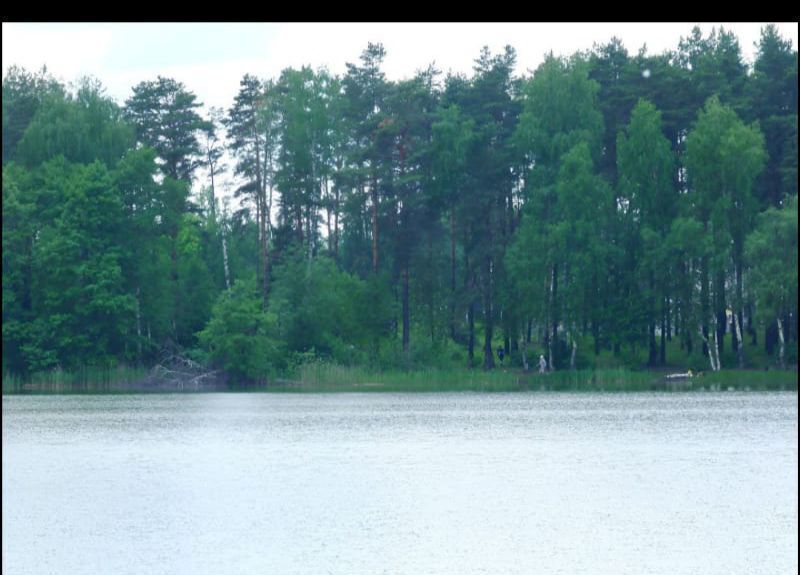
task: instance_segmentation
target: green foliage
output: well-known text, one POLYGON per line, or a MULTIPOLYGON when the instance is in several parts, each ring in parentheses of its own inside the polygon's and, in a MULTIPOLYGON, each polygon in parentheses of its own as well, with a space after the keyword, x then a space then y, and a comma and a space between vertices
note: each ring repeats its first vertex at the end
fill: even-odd
POLYGON ((515 135, 516 145, 536 164, 531 174, 539 185, 550 185, 555 179, 561 157, 576 144, 586 141, 592 154, 597 154, 603 129, 603 118, 597 107, 598 83, 589 78, 587 63, 579 57, 571 59, 557 58, 550 54, 523 86, 523 109, 515 135))
POLYGON ((65 95, 65 88, 48 73, 46 67, 35 73, 30 72, 18 66, 11 66, 7 71, 2 84, 2 131, 3 165, 16 158, 16 150, 28 127, 43 104, 50 101, 60 101, 65 95))
MULTIPOLYGON (((699 113, 697 122, 687 141, 687 164, 690 180, 697 191, 695 205, 697 216, 703 222, 709 221, 718 202, 730 197, 747 201, 750 196, 750 189, 764 162, 765 157, 763 137, 756 126, 744 126, 733 110, 722 105, 717 97, 711 97, 699 113)), ((735 209, 746 211, 751 205, 743 205, 735 209)))
POLYGON ((196 101, 196 96, 185 88, 183 84, 172 79, 159 76, 155 81, 142 82, 133 88, 133 95, 126 101, 125 114, 129 122, 135 127, 137 140, 155 150, 162 163, 164 174, 176 180, 190 181, 197 164, 197 157, 201 152, 197 134, 209 126, 194 110, 202 105, 196 101))
POLYGON ((619 218, 621 235, 627 250, 625 265, 619 266, 628 272, 628 281, 640 287, 628 295, 627 305, 641 311, 633 316, 635 322, 634 331, 647 333, 651 365, 664 362, 666 358, 657 361, 654 334, 656 322, 666 313, 664 303, 674 286, 670 272, 680 260, 671 260, 666 240, 678 211, 678 194, 673 182, 675 160, 669 142, 662 132, 661 113, 647 100, 640 100, 631 113, 630 123, 624 131, 620 131, 617 140, 618 201, 621 205, 619 218))
POLYGON ((316 356, 330 358, 345 364, 362 363, 371 352, 370 343, 384 336, 390 324, 386 286, 376 278, 364 281, 339 270, 333 261, 325 257, 309 260, 300 252, 295 252, 276 268, 269 309, 276 319, 278 336, 290 353, 312 353, 316 356))
POLYGON ((180 306, 176 325, 178 340, 192 346, 192 336, 203 328, 209 319, 215 295, 213 281, 204 256, 202 243, 200 218, 192 214, 184 214, 177 239, 178 275, 178 285, 180 306))
POLYGON ((30 305, 35 317, 33 339, 25 347, 30 355, 25 367, 30 371, 57 363, 66 366, 103 363, 127 354, 126 341, 131 329, 133 298, 125 293, 118 246, 123 215, 121 202, 113 192, 108 171, 98 162, 84 166, 68 164, 60 157, 42 167, 46 180, 56 187, 60 202, 53 221, 41 229, 31 251, 30 305))
POLYGON ((265 381, 271 373, 283 366, 285 347, 277 342, 277 319, 274 314, 263 312, 255 284, 239 280, 229 291, 222 293, 213 307, 211 318, 207 325, 198 335, 201 344, 208 354, 214 365, 226 371, 236 381, 265 381))
POLYGON ((762 322, 774 322, 776 318, 783 318, 788 312, 797 317, 798 253, 798 201, 796 196, 789 199, 782 209, 770 208, 760 215, 755 229, 746 239, 746 256, 750 266, 749 280, 757 302, 757 315, 762 322))
POLYGON ((50 97, 42 103, 18 144, 17 160, 31 168, 59 155, 74 163, 90 163, 98 159, 110 168, 133 146, 133 129, 123 122, 121 111, 114 101, 103 94, 104 90, 97 80, 84 79, 75 96, 50 97))

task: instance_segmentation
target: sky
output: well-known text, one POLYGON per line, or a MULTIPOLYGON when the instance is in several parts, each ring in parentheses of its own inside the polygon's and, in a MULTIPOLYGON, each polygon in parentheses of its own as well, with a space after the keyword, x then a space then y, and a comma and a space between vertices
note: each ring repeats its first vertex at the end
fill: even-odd
MULTIPOLYGON (((356 62, 369 41, 383 43, 387 53, 383 69, 391 81, 408 77, 434 61, 438 69, 471 75, 473 61, 485 44, 496 54, 508 43, 517 50, 517 74, 524 74, 536 68, 548 51, 567 56, 618 36, 632 55, 645 45, 650 54, 676 48, 681 36, 688 36, 694 23, 431 23, 425 24, 403 23, 239 23, 153 23, 2 23, 2 51, 3 75, 12 63, 37 71, 44 64, 56 78, 68 83, 88 74, 97 77, 120 104, 131 95, 133 85, 162 75, 182 81, 207 106, 230 108, 242 77, 247 72, 262 78, 277 77, 285 67, 323 66, 333 73, 345 73, 345 62, 356 62)), ((763 23, 721 23, 736 33, 746 61, 751 62, 763 23)), ((797 23, 777 24, 783 37, 791 39, 795 49, 799 43, 797 23)), ((704 35, 720 23, 699 23, 704 35)))

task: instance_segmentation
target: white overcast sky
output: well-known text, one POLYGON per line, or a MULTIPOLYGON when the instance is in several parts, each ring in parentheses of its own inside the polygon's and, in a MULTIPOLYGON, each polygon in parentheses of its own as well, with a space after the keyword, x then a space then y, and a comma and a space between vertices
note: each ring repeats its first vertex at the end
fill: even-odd
MULTIPOLYGON (((618 36, 632 55, 645 44, 650 54, 676 48, 681 36, 688 36, 694 23, 436 23, 421 24, 407 23, 240 23, 159 23, 2 23, 2 58, 4 74, 12 63, 37 71, 45 63, 53 75, 68 83, 86 74, 97 77, 120 104, 130 95, 133 85, 160 75, 179 79, 207 106, 230 107, 242 76, 247 72, 262 78, 277 76, 284 67, 325 66, 333 73, 345 73, 345 62, 356 62, 368 41, 384 43, 387 53, 383 68, 390 80, 408 77, 434 61, 440 70, 472 74, 472 64, 484 44, 496 54, 508 43, 518 51, 517 74, 536 68, 547 51, 566 56, 618 36)), ((737 33, 746 62, 752 62, 762 23, 699 23, 704 35, 721 24, 737 33)), ((797 23, 777 24, 783 37, 790 39, 796 49, 798 42, 797 23)))

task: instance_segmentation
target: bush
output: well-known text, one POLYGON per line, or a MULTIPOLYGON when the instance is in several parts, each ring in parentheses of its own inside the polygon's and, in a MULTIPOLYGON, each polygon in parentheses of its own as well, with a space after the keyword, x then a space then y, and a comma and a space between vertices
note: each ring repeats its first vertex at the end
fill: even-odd
POLYGON ((251 282, 238 281, 231 290, 222 293, 213 307, 211 319, 205 329, 198 334, 201 344, 215 366, 228 372, 235 382, 264 381, 272 373, 284 367, 282 349, 276 338, 275 317, 262 310, 262 303, 255 284, 251 282))

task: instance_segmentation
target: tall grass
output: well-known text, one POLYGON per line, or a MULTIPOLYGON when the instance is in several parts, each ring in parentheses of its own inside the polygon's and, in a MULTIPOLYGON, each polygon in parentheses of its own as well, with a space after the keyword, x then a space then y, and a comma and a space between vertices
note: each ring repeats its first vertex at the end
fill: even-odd
MULTIPOLYGON (((714 373, 706 372, 690 379, 675 381, 666 380, 664 372, 640 371, 618 368, 573 371, 565 370, 548 374, 526 373, 513 369, 481 370, 432 368, 407 371, 396 370, 378 371, 362 367, 349 367, 318 361, 302 364, 286 379, 277 379, 269 382, 266 391, 289 392, 443 392, 463 391, 486 392, 543 391, 598 392, 671 391, 725 391, 729 389, 759 391, 798 390, 797 371, 729 370, 714 373)), ((120 366, 115 368, 86 368, 76 371, 55 370, 37 373, 24 380, 9 374, 3 376, 2 394, 31 393, 102 393, 135 392, 138 384, 149 374, 144 368, 120 366)), ((244 391, 260 389, 247 386, 244 391)))
POLYGON ((133 386, 147 376, 148 371, 144 368, 121 365, 113 368, 101 367, 86 367, 73 371, 58 369, 35 373, 24 379, 9 373, 3 373, 2 394, 27 393, 106 393, 124 391, 133 386))
POLYGON ((708 390, 710 389, 723 391, 732 388, 736 390, 775 391, 798 391, 798 372, 794 370, 729 370, 717 372, 708 372, 701 378, 697 378, 698 384, 708 390))

